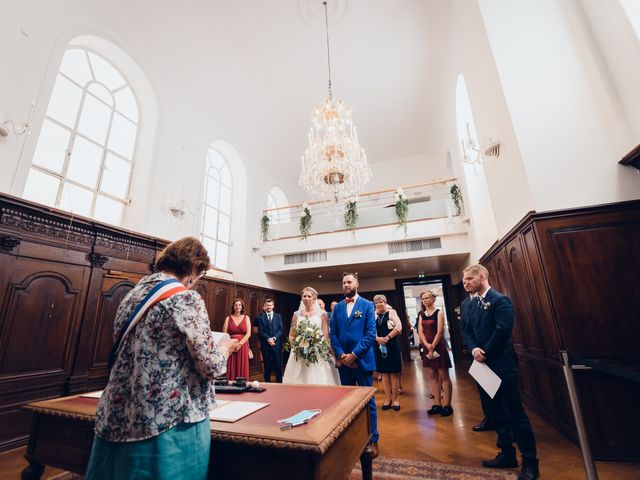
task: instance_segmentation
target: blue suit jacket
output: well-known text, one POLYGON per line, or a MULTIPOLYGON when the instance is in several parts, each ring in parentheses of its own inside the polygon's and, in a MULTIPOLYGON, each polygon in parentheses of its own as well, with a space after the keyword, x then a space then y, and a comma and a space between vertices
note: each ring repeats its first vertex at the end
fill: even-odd
POLYGON ((283 324, 282 317, 277 313, 273 312, 272 320, 269 322, 266 312, 256 318, 255 323, 258 327, 258 333, 260 340, 262 350, 267 350, 272 347, 267 343, 268 338, 276 337, 276 350, 282 349, 283 324))
POLYGON ((461 306, 462 327, 465 346, 470 352, 477 347, 482 348, 487 356, 486 364, 494 370, 497 374, 517 370, 517 359, 511 343, 511 338, 514 321, 514 311, 510 298, 491 288, 487 293, 484 299, 487 309, 479 304, 477 297, 465 299, 461 306))
POLYGON ((330 338, 332 347, 337 357, 344 353, 353 353, 357 358, 357 368, 362 371, 370 372, 375 370, 375 358, 372 346, 375 342, 376 334, 376 328, 374 308, 373 302, 358 296, 350 316, 347 316, 346 301, 342 301, 335 306, 330 321, 330 338))

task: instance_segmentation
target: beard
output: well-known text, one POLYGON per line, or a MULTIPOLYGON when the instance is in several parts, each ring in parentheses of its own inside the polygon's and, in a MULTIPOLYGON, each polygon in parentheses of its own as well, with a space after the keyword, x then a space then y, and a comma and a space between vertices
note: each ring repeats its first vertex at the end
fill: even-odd
POLYGON ((350 298, 354 297, 356 293, 356 289, 352 289, 352 290, 345 289, 344 292, 345 297, 350 298))

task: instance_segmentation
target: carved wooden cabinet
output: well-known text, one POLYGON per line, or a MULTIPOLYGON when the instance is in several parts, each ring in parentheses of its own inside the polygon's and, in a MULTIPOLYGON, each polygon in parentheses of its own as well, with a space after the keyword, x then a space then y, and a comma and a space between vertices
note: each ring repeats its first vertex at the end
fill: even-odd
MULTIPOLYGON (((105 225, 6 195, 0 194, 0 425, 0 451, 26 443, 30 420, 29 414, 19 408, 25 403, 103 388, 108 378, 107 363, 112 343, 113 319, 121 300, 142 277, 152 273, 158 253, 167 245, 167 241, 105 225)), ((220 331, 225 318, 230 312, 234 296, 238 291, 248 303, 252 320, 262 307, 262 299, 266 296, 282 298, 289 304, 297 295, 205 277, 196 287, 207 305, 212 329, 220 331)), ((257 376, 261 370, 258 343, 253 338, 251 344, 254 351, 251 372, 257 376)))
MULTIPOLYGON (((615 364, 636 371, 640 370, 640 351, 637 345, 640 334, 640 216, 640 200, 623 203, 563 211, 529 214, 480 260, 490 270, 490 284, 513 299, 516 317, 513 334, 513 343, 519 359, 521 388, 526 404, 576 442, 576 433, 558 353, 563 348, 571 354, 615 364)), ((640 449, 636 440, 637 428, 640 423, 640 385, 615 377, 591 371, 577 371, 575 375, 586 426, 594 456, 602 460, 640 460, 640 449)))

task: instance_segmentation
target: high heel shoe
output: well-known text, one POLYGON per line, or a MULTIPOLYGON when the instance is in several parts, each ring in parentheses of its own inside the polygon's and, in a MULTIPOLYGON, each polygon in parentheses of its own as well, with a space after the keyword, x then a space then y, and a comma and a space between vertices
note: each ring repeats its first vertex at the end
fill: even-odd
POLYGON ((395 405, 391 405, 393 406, 391 408, 395 411, 399 411, 401 407, 400 406, 399 404, 395 405))
POLYGON ((389 410, 391 408, 391 404, 383 404, 381 408, 383 409, 381 410, 389 410))

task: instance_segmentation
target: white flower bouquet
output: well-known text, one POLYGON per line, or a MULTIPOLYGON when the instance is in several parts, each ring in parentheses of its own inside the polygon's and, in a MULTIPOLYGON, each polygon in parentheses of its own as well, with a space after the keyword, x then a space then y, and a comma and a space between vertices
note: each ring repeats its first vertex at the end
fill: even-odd
POLYGON ((333 364, 334 360, 330 348, 329 342, 324 337, 320 327, 311 323, 307 317, 299 317, 297 325, 295 328, 295 335, 292 341, 285 344, 283 348, 288 351, 294 354, 297 360, 303 360, 307 366, 317 363, 321 360, 327 361, 333 364))

